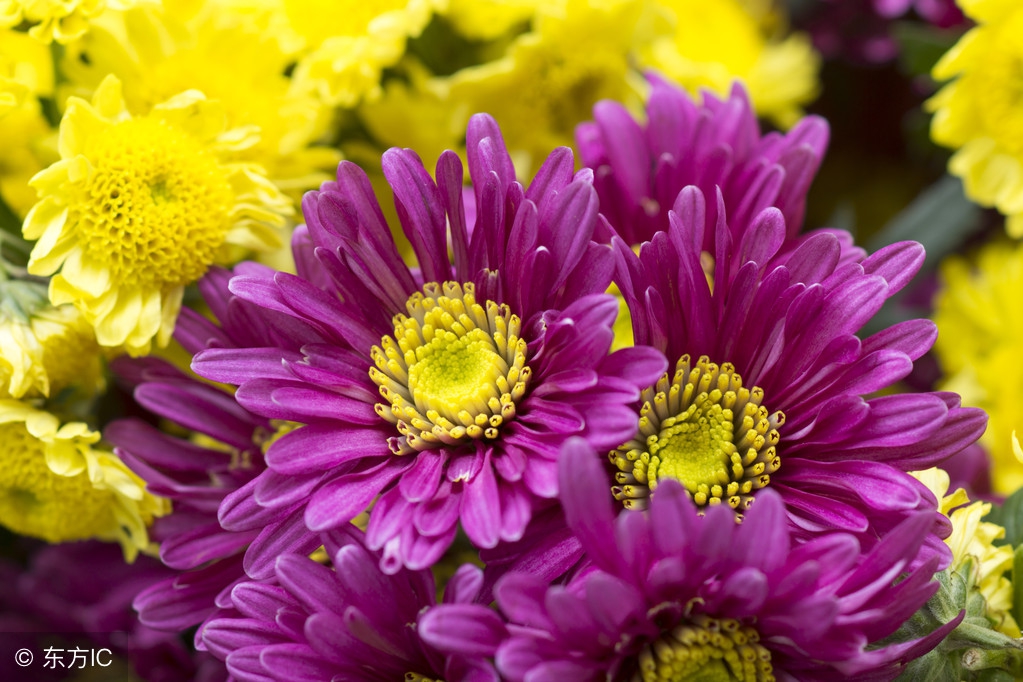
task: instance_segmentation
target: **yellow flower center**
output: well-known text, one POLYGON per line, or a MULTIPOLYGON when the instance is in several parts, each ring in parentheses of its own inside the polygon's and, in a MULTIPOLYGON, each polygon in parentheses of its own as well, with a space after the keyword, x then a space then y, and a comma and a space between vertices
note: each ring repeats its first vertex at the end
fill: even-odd
POLYGON ((743 388, 741 377, 729 362, 719 366, 703 355, 693 367, 687 354, 677 364, 673 380, 666 373, 654 386, 643 391, 638 435, 610 453, 610 460, 618 469, 613 494, 626 508, 643 509, 661 479, 670 478, 681 482, 698 506, 726 503, 740 513, 752 504, 754 491, 768 485, 772 474, 781 466, 775 447, 779 441, 778 427, 785 422, 781 411, 770 414, 762 404, 763 392, 759 387, 743 388))
POLYGON ((405 682, 445 682, 440 679, 429 678, 417 673, 411 672, 407 672, 404 677, 405 682))
POLYGON ((518 105, 533 114, 521 122, 528 126, 525 121, 544 122, 555 133, 570 135, 575 125, 589 117, 596 102, 603 98, 621 95, 626 61, 611 50, 604 52, 587 51, 584 56, 561 50, 557 47, 540 43, 531 49, 523 49, 520 54, 521 70, 527 80, 519 84, 521 96, 517 98, 518 105))
POLYGON ((732 619, 715 619, 700 615, 676 628, 642 650, 639 655, 639 670, 631 682, 771 682, 775 679, 769 651, 759 643, 759 635, 754 629, 732 619))
POLYGON ((408 315, 399 314, 394 317, 394 335, 381 338, 381 346, 373 346, 371 353, 375 366, 370 368, 370 376, 389 405, 376 404, 377 414, 396 425, 403 437, 391 440, 391 451, 401 454, 478 439, 497 439, 500 426, 515 415, 517 402, 525 393, 532 371, 525 364, 526 342, 520 338, 520 319, 505 306, 491 301, 476 303, 473 283, 428 283, 407 300, 408 315))
POLYGON ((40 538, 50 542, 60 542, 90 538, 96 535, 97 530, 116 526, 110 511, 116 502, 111 492, 95 490, 86 471, 74 476, 62 476, 51 471, 46 462, 44 444, 29 433, 22 422, 0 424, 0 440, 4 445, 4 460, 0 472, 0 523, 15 533, 40 538))
POLYGON ((984 28, 991 46, 983 65, 970 74, 979 80, 974 90, 978 98, 978 111, 988 130, 1014 154, 1023 154, 1023 43, 1019 40, 1023 27, 1023 12, 1016 12, 1004 26, 992 26, 984 28))
POLYGON ((73 202, 68 221, 77 228, 85 250, 85 259, 109 269, 112 279, 124 287, 159 288, 183 285, 199 279, 215 259, 228 231, 233 195, 230 182, 214 156, 190 136, 157 119, 141 118, 118 122, 98 136, 89 156, 94 168, 78 201, 73 202))

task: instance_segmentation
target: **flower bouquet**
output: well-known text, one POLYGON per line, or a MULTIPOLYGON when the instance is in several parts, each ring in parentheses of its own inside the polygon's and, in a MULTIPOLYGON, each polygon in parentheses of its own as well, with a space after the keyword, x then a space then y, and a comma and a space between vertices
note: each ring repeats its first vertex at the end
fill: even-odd
POLYGON ((332 4, 303 0, 10 0, 0 3, 0 566, 0 672, 8 680, 556 681, 1003 680, 1023 679, 1023 448, 1018 444, 1023 257, 1023 11, 1011 0, 714 0, 422 0, 332 4))

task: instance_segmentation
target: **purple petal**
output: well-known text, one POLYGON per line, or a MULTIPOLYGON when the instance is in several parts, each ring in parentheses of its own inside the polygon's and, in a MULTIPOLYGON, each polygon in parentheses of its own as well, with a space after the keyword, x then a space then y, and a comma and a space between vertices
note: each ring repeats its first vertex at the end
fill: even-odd
POLYGON ((383 463, 362 472, 344 474, 323 484, 312 496, 306 508, 305 515, 306 524, 310 530, 317 531, 325 530, 349 522, 365 509, 376 496, 407 469, 413 463, 402 461, 398 458, 390 458, 383 463))
POLYGON ((489 453, 484 460, 482 468, 475 478, 464 485, 460 508, 460 516, 463 528, 469 538, 476 545, 483 548, 493 548, 500 540, 501 520, 501 501, 489 453))
POLYGON ((417 626, 417 630, 421 638, 430 645, 444 652, 471 657, 495 656, 498 647, 508 635, 508 630, 498 614, 484 606, 468 604, 442 604, 433 607, 420 616, 417 626))
POLYGON ((341 464, 365 458, 379 458, 391 455, 385 438, 378 430, 343 426, 333 423, 307 425, 288 433, 272 444, 266 454, 267 465, 276 472, 288 475, 321 473, 341 464))
POLYGON ((334 678, 335 669, 325 661, 306 644, 279 644, 265 648, 260 655, 260 661, 275 679, 287 679, 296 682, 320 682, 334 678))
POLYGON ((446 240, 446 217, 441 193, 427 172, 418 156, 413 151, 394 148, 385 152, 382 159, 383 172, 394 192, 396 208, 402 225, 412 244, 425 281, 443 282, 451 279, 451 266, 448 260, 446 240))
POLYGON ((924 247, 916 242, 905 241, 889 245, 877 251, 861 263, 865 274, 882 276, 888 283, 889 291, 893 294, 902 289, 915 275, 923 264, 925 257, 924 247))
POLYGON ((430 499, 437 490, 440 484, 448 458, 444 451, 432 452, 426 451, 417 455, 414 463, 402 476, 399 480, 398 487, 403 497, 410 502, 424 502, 430 499))
POLYGON ((507 150, 497 122, 488 114, 477 114, 472 116, 468 124, 466 134, 466 152, 470 175, 473 184, 477 189, 477 206, 483 205, 479 189, 485 175, 490 172, 495 172, 498 181, 499 195, 502 201, 507 188, 516 178, 513 164, 507 150))
POLYGON ((579 438, 569 438, 564 442, 558 464, 558 477, 566 520, 596 564, 608 572, 617 573, 620 561, 616 548, 610 539, 614 537, 614 513, 612 507, 611 484, 596 453, 587 442, 579 438))
POLYGON ((278 557, 276 561, 276 574, 282 586, 309 612, 326 611, 336 613, 343 613, 345 605, 335 586, 335 575, 332 570, 303 556, 286 554, 278 557))
POLYGON ((265 527, 251 544, 244 558, 244 567, 247 574, 254 579, 261 580, 269 578, 273 575, 275 561, 284 554, 292 554, 307 555, 321 545, 318 535, 305 528, 301 506, 284 518, 265 527))
POLYGON ((444 603, 455 604, 469 604, 475 602, 483 586, 483 572, 479 567, 471 564, 463 564, 455 573, 448 582, 444 590, 444 603))

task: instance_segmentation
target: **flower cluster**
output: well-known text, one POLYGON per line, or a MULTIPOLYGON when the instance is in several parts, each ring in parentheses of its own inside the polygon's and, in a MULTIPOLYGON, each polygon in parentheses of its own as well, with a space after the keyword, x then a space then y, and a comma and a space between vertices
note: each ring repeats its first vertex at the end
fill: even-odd
POLYGON ((957 150, 948 163, 950 172, 963 179, 966 195, 981 205, 996 208, 1007 217, 1006 230, 1013 237, 1023 237, 1023 115, 1018 108, 1019 84, 1018 67, 1023 51, 1019 36, 1023 26, 1023 7, 998 0, 982 0, 963 4, 967 15, 977 23, 934 67, 932 74, 937 81, 949 81, 927 104, 935 114, 932 122, 931 133, 934 142, 957 150))
POLYGON ((1010 0, 713 0, 370 0, 361 4, 295 0, 0 0, 0 577, 0 622, 30 652, 45 629, 106 649, 145 680, 537 681, 1003 680, 1023 676, 1023 491, 1017 303, 1021 201, 1019 74, 1023 15, 1010 0))
POLYGON ((933 323, 915 320, 860 338, 859 328, 912 277, 923 256, 917 244, 899 243, 869 256, 836 229, 799 234, 803 197, 826 145, 827 125, 809 118, 788 134, 761 136, 744 89, 696 104, 675 86, 655 78, 645 125, 608 102, 578 131, 589 167, 577 172, 569 149, 551 152, 529 184, 520 182, 495 119, 475 115, 465 131, 471 190, 463 192, 462 159, 445 151, 432 175, 412 150, 390 149, 381 162, 416 267, 406 264, 365 172, 350 162, 302 203, 305 222, 292 236, 295 275, 252 263, 209 273, 200 287, 215 321, 186 310, 175 332, 199 377, 234 391, 195 380, 156 359, 123 359, 114 364, 142 407, 197 434, 186 442, 137 420, 115 422, 106 431, 124 460, 158 492, 174 500, 174 512, 153 527, 165 563, 178 571, 141 592, 135 602, 145 625, 173 631, 200 624, 196 643, 222 660, 235 679, 509 679, 556 673, 574 679, 680 679, 712 674, 740 680, 892 678, 960 623, 954 618, 919 636, 888 640, 939 588, 932 576, 953 560, 944 539, 953 530, 932 492, 906 472, 931 466, 974 442, 986 418, 950 393, 874 395, 906 375, 935 339, 933 323), (606 292, 614 282, 629 313, 633 339, 612 352, 619 300, 606 292))

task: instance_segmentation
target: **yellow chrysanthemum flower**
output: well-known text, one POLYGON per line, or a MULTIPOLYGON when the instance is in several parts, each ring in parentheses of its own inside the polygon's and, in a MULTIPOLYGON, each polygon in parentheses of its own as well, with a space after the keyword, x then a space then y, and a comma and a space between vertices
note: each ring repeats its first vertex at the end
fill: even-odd
POLYGON ((259 127, 259 137, 253 144, 230 155, 230 159, 260 164, 279 189, 293 190, 295 198, 331 178, 341 155, 335 148, 313 145, 327 130, 331 112, 317 97, 293 87, 285 73, 295 58, 284 51, 276 36, 246 14, 236 15, 218 3, 210 3, 186 20, 159 7, 143 6, 124 12, 107 12, 95 22, 89 34, 68 48, 61 66, 75 94, 89 96, 108 73, 121 80, 128 110, 135 116, 143 116, 158 104, 185 90, 196 89, 222 105, 229 128, 254 125, 259 127))
POLYGON ((1005 529, 997 524, 981 521, 991 510, 991 503, 975 502, 969 505, 969 499, 964 489, 958 489, 951 495, 947 494, 950 483, 949 475, 939 468, 932 468, 928 470, 910 473, 932 491, 939 500, 939 511, 950 519, 953 527, 952 534, 944 540, 953 553, 952 569, 960 570, 968 557, 973 558, 973 569, 972 582, 984 597, 987 604, 987 615, 995 625, 995 629, 1011 637, 1021 637, 1020 629, 1011 613, 1013 594, 1013 586, 1005 574, 1012 569, 1014 557, 1013 548, 1007 545, 998 547, 993 545, 994 540, 1004 537, 1005 529))
POLYGON ((256 129, 226 129, 222 109, 197 91, 186 91, 155 107, 147 116, 133 117, 126 108, 119 81, 111 75, 101 83, 91 102, 71 97, 60 127, 60 160, 31 179, 41 198, 26 218, 23 230, 26 239, 37 240, 27 268, 31 274, 52 275, 49 294, 53 304, 74 303, 93 327, 102 347, 124 347, 130 354, 146 354, 154 337, 165 346, 173 329, 185 286, 201 277, 210 265, 224 260, 234 246, 263 251, 279 245, 278 231, 292 206, 256 165, 222 160, 224 156, 254 144, 256 129))
POLYGON ((168 512, 167 502, 146 492, 144 482, 111 453, 93 448, 100 436, 81 423, 60 424, 56 417, 15 400, 0 400, 0 454, 3 464, 0 468, 0 523, 14 532, 56 543, 93 538, 120 542, 128 561, 149 546, 147 526, 154 518, 168 512))
POLYGON ((446 0, 379 0, 356 3, 338 3, 327 0, 284 0, 285 10, 292 29, 305 42, 307 53, 300 60, 292 76, 298 88, 315 91, 329 104, 351 108, 365 98, 379 96, 382 69, 397 63, 404 53, 407 39, 419 35, 435 11, 446 6, 446 0))
POLYGON ((32 37, 44 43, 55 41, 59 43, 68 43, 84 35, 88 29, 91 20, 108 8, 124 9, 135 4, 135 0, 0 0, 0 27, 11 28, 26 22, 32 25, 28 32, 32 37))
MULTIPOLYGON (((423 67, 409 58, 403 64, 409 80, 392 79, 385 85, 383 93, 379 98, 363 102, 358 109, 359 118, 377 141, 386 147, 395 146, 414 149, 428 167, 432 167, 438 157, 446 150, 458 148, 464 139, 466 125, 471 113, 464 103, 452 102, 449 95, 449 86, 446 79, 434 77, 423 67)), ((345 153, 348 158, 362 167, 373 177, 380 167, 380 154, 378 146, 361 144, 357 141, 346 144, 345 153)), ((386 193, 391 190, 385 180, 381 187, 386 193)))
POLYGON ((978 25, 965 34, 935 65, 931 75, 938 81, 954 79, 943 87, 925 106, 934 113, 930 136, 937 143, 957 150, 949 161, 949 172, 963 179, 966 195, 979 205, 995 208, 1008 217, 1006 228, 1011 237, 1023 237, 1023 109, 1019 104, 1023 95, 1023 78, 1020 74, 1020 64, 1023 58, 1023 4, 1010 0, 959 0, 959 5, 978 25))
POLYGON ((104 385, 101 355, 91 327, 86 323, 77 309, 70 305, 54 307, 49 303, 45 286, 31 282, 0 281, 0 399, 56 397, 59 392, 71 389, 86 398, 93 397, 104 385))
POLYGON ((544 4, 536 0, 449 0, 447 9, 444 16, 461 35, 473 40, 493 40, 516 26, 529 21, 538 7, 544 4))
POLYGON ((0 198, 18 217, 23 217, 35 202, 35 193, 27 184, 30 178, 56 158, 56 152, 48 149, 48 141, 55 136, 43 114, 37 97, 53 96, 54 73, 50 48, 18 31, 0 29, 0 198))
POLYGON ((31 178, 41 170, 59 158, 56 149, 56 134, 44 116, 38 99, 29 95, 17 106, 0 115, 0 199, 19 217, 24 217, 37 200, 37 193, 28 185, 31 178))
POLYGON ((961 257, 948 257, 940 270, 942 286, 935 300, 934 317, 939 333, 934 349, 946 378, 940 388, 957 392, 962 396, 964 404, 984 409, 989 415, 988 428, 980 441, 992 456, 994 489, 1008 495, 1023 486, 1023 465, 1016 460, 1011 448, 1010 432, 1023 426, 1023 404, 1017 399, 1023 388, 1023 307, 1020 302, 1023 289, 1023 246, 996 241, 983 247, 973 262, 961 257))
POLYGON ((820 60, 807 36, 797 33, 775 39, 764 24, 776 23, 772 16, 762 16, 762 4, 751 0, 660 0, 651 3, 660 21, 651 20, 652 36, 638 48, 640 66, 657 69, 694 94, 703 87, 726 97, 734 80, 739 79, 744 82, 757 113, 784 127, 792 126, 802 114, 801 106, 815 99, 818 90, 817 75, 820 60))
POLYGON ((538 13, 533 30, 517 37, 503 58, 476 67, 464 68, 449 79, 451 112, 462 115, 461 125, 476 111, 486 111, 496 118, 518 169, 528 176, 554 147, 572 144, 575 125, 591 117, 593 104, 602 99, 615 99, 637 107, 646 84, 630 66, 630 52, 642 7, 640 3, 630 0, 562 0, 544 4, 538 13))

